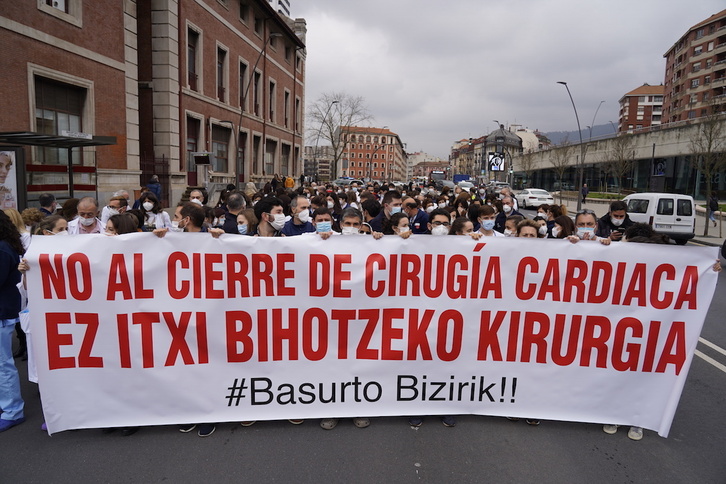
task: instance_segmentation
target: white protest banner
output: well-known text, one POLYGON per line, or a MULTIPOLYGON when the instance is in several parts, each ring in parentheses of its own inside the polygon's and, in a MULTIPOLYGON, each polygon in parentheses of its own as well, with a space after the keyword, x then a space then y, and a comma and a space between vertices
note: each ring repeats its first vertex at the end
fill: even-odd
POLYGON ((716 283, 716 249, 616 242, 608 247, 587 240, 576 244, 560 240, 414 236, 405 241, 398 237, 336 236, 324 241, 315 235, 272 239, 242 236, 170 233, 161 240, 153 235, 35 237, 30 250, 28 280, 32 334, 45 417, 50 433, 67 429, 254 420, 364 416, 472 414, 637 425, 667 436, 716 283))

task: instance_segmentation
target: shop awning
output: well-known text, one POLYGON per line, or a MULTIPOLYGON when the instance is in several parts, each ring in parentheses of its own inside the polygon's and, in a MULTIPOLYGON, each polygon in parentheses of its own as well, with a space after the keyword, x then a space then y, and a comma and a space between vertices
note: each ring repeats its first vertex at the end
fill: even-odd
POLYGON ((54 135, 43 134, 35 132, 4 132, 0 134, 0 143, 13 145, 26 145, 59 148, 92 147, 90 146, 114 145, 117 143, 116 137, 108 136, 100 136, 82 137, 54 135))

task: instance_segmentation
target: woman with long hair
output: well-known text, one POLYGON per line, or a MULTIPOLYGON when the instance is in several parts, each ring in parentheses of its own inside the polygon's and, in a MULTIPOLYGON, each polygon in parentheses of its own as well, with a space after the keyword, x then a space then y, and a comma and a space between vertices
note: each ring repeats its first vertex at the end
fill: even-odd
POLYGON ((12 337, 16 323, 19 323, 19 315, 21 308, 21 297, 17 286, 21 279, 21 275, 18 269, 20 258, 25 252, 20 239, 20 234, 11 220, 4 212, 0 211, 0 282, 0 338, 0 409, 2 413, 0 417, 0 433, 26 421, 23 410, 24 404, 20 392, 20 385, 18 372, 15 366, 12 349, 12 337))
POLYGON ((167 228, 171 228, 172 226, 169 214, 162 210, 161 205, 156 195, 151 192, 146 192, 140 196, 140 209, 144 217, 144 226, 146 231, 153 231, 154 229, 167 228))

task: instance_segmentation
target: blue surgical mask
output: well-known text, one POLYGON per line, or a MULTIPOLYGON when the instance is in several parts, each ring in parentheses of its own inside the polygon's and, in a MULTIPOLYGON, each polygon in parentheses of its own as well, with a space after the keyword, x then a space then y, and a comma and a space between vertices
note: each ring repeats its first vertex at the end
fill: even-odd
POLYGON ((317 222, 316 225, 316 230, 318 233, 331 232, 332 230, 332 222, 317 222))
POLYGON ((402 207, 400 206, 396 207, 391 207, 391 215, 398 213, 399 213, 402 211, 402 207))
POLYGON ((246 235, 248 231, 248 224, 240 224, 238 225, 237 226, 238 232, 242 235, 246 235))
POLYGON ((590 238, 593 238, 595 229, 591 227, 578 227, 577 230, 577 234, 581 239, 585 237, 585 234, 590 234, 590 238))
POLYGON ((481 226, 485 229, 483 230, 489 231, 493 229, 495 225, 495 220, 485 220, 483 222, 482 220, 481 226))

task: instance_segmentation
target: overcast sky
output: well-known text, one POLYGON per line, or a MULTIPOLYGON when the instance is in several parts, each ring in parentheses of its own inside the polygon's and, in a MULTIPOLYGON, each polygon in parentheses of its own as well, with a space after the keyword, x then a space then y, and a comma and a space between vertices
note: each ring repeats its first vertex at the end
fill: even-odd
POLYGON ((662 56, 691 26, 724 9, 724 0, 696 0, 674 5, 660 0, 525 0, 494 1, 470 0, 291 0, 291 16, 307 19, 307 50, 306 103, 311 104, 322 93, 342 90, 354 96, 362 96, 375 119, 372 126, 387 126, 401 137, 409 152, 424 151, 446 159, 452 143, 462 138, 477 137, 496 129, 495 119, 507 125, 518 124, 545 132, 578 128, 566 89, 555 81, 567 81, 577 106, 583 131, 591 123, 599 102, 604 100, 594 124, 618 123, 618 100, 627 92, 645 83, 660 84, 664 81, 665 60, 662 56))

